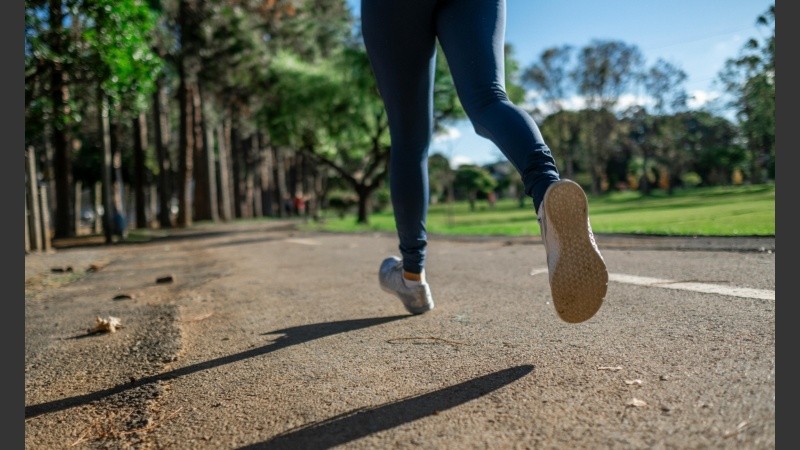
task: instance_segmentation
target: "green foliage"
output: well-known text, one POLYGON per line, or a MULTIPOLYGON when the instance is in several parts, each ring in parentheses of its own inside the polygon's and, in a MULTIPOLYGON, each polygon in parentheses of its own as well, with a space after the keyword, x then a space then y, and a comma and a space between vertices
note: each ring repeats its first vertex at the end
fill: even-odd
POLYGON ((486 194, 494 190, 497 186, 497 182, 486 169, 473 165, 462 165, 456 171, 453 183, 456 190, 460 190, 469 193, 470 197, 478 193, 486 194))
POLYGON ((673 64, 661 59, 659 59, 647 72, 644 78, 644 85, 647 92, 654 101, 654 111, 658 114, 663 114, 670 111, 679 111, 685 109, 688 96, 683 85, 687 77, 686 73, 673 64))
POLYGON ((544 50, 540 55, 539 60, 533 63, 523 71, 521 78, 524 84, 533 88, 538 94, 537 98, 543 102, 550 113, 557 113, 562 110, 565 101, 571 91, 569 76, 573 48, 568 45, 558 47, 552 47, 544 50))
POLYGON ((358 200, 353 192, 337 190, 329 193, 327 199, 327 206, 335 211, 338 216, 342 218, 356 206, 358 200))
POLYGON ((373 212, 379 213, 385 210, 391 205, 391 199, 390 192, 388 188, 384 186, 374 192, 373 197, 373 212))
POLYGON ((773 3, 756 21, 757 25, 765 29, 766 36, 763 40, 752 39, 745 45, 739 57, 726 61, 725 66, 718 76, 731 99, 729 103, 736 110, 742 135, 746 140, 751 162, 750 175, 753 182, 760 182, 766 176, 774 179, 775 138, 775 7, 773 3))
POLYGON ((685 187, 689 188, 693 188, 698 186, 702 183, 702 179, 698 173, 694 172, 689 172, 682 175, 682 182, 685 187))
POLYGON ((576 81, 579 93, 585 97, 588 109, 612 109, 618 101, 620 96, 626 89, 639 75, 644 59, 638 47, 621 41, 595 40, 581 49, 578 56, 578 64, 571 73, 572 78, 576 81))
POLYGON ((454 173, 450 166, 450 162, 447 157, 439 153, 433 153, 428 159, 429 186, 431 198, 435 198, 439 201, 443 200, 446 193, 450 187, 454 177, 454 173))
POLYGON ((519 79, 519 64, 514 55, 514 47, 510 44, 506 43, 504 47, 504 57, 505 77, 504 79, 506 92, 509 99, 512 103, 519 104, 525 100, 525 89, 519 79))
POLYGON ((125 109, 134 114, 144 110, 149 103, 150 96, 155 89, 155 79, 160 70, 162 62, 151 48, 151 36, 156 24, 156 18, 143 0, 94 0, 83 3, 78 10, 85 15, 87 26, 83 31, 83 38, 87 44, 85 56, 87 63, 87 69, 92 71, 96 80, 113 104, 125 105, 125 109))

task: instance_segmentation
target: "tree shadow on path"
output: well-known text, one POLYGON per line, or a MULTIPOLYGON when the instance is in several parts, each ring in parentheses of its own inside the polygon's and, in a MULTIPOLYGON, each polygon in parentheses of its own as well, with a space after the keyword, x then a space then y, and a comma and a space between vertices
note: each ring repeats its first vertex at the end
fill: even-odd
POLYGON ((28 406, 25 407, 25 418, 31 418, 44 414, 63 410, 97 401, 122 392, 161 381, 170 380, 197 372, 229 364, 250 358, 267 354, 281 349, 337 334, 353 331, 394 321, 413 316, 407 315, 356 319, 304 325, 268 332, 263 335, 282 334, 279 338, 264 346, 176 369, 166 372, 142 378, 133 382, 123 384, 107 389, 95 392, 28 406))
POLYGON ((344 444, 372 434, 402 425, 466 403, 512 383, 533 371, 534 365, 522 365, 495 372, 432 392, 403 399, 375 407, 356 409, 323 421, 303 426, 283 433, 268 441, 242 447, 238 450, 277 449, 302 449, 307 450, 326 449, 344 444))

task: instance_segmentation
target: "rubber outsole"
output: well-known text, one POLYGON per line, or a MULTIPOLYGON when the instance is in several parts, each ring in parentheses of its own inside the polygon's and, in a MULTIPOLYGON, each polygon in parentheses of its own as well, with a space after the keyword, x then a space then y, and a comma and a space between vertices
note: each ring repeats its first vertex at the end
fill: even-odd
POLYGON ((386 287, 381 281, 381 275, 384 271, 384 267, 386 264, 390 264, 394 265, 400 262, 400 259, 396 257, 389 257, 383 261, 379 270, 379 287, 385 292, 390 294, 399 299, 407 311, 415 315, 419 315, 434 309, 435 306, 432 300, 421 307, 416 307, 409 305, 403 295, 392 289, 386 287))
POLYGON ((560 180, 552 185, 547 191, 543 204, 548 235, 552 234, 559 246, 557 260, 551 269, 550 278, 551 292, 554 305, 558 315, 563 320, 570 323, 579 323, 587 320, 594 316, 601 306, 607 293, 608 275, 606 264, 599 252, 593 244, 589 234, 588 201, 582 188, 576 183, 570 180, 560 180))

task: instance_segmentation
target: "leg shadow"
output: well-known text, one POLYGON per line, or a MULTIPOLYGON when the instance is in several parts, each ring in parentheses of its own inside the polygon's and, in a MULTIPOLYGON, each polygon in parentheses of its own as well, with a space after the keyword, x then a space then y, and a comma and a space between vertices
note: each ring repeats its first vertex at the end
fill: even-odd
POLYGON ((323 421, 311 424, 283 433, 268 441, 239 448, 241 450, 272 449, 300 449, 309 450, 326 449, 347 443, 366 436, 411 422, 466 403, 512 383, 533 371, 534 365, 523 365, 488 374, 450 387, 371 408, 357 409, 323 421))
POLYGON ((86 404, 135 388, 164 380, 169 380, 194 373, 270 353, 274 351, 333 335, 378 325, 409 317, 410 315, 394 316, 347 320, 342 321, 304 325, 278 330, 262 334, 267 335, 278 334, 282 335, 274 341, 264 346, 203 362, 142 378, 134 382, 122 384, 111 388, 91 393, 28 406, 25 407, 25 419, 86 404))

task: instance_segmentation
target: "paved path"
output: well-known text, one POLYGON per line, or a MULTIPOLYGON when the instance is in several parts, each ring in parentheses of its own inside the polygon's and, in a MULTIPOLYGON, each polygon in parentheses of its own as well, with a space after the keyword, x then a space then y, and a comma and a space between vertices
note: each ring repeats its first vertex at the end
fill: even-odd
POLYGON ((596 317, 578 326, 560 322, 550 301, 544 250, 538 239, 460 239, 431 236, 428 273, 437 307, 423 316, 409 316, 398 302, 377 287, 377 265, 387 255, 396 253, 395 239, 387 234, 340 235, 300 233, 284 222, 193 230, 143 244, 66 249, 50 255, 26 255, 25 436, 27 449, 86 448, 263 449, 280 448, 537 448, 775 448, 775 238, 727 240, 631 238, 620 236, 597 236, 611 274, 607 299, 596 317), (119 317, 123 327, 114 333, 86 333, 98 315, 119 317), (172 274, 173 283, 155 283, 157 278, 172 274), (73 272, 53 273, 51 268, 69 266, 73 272))

